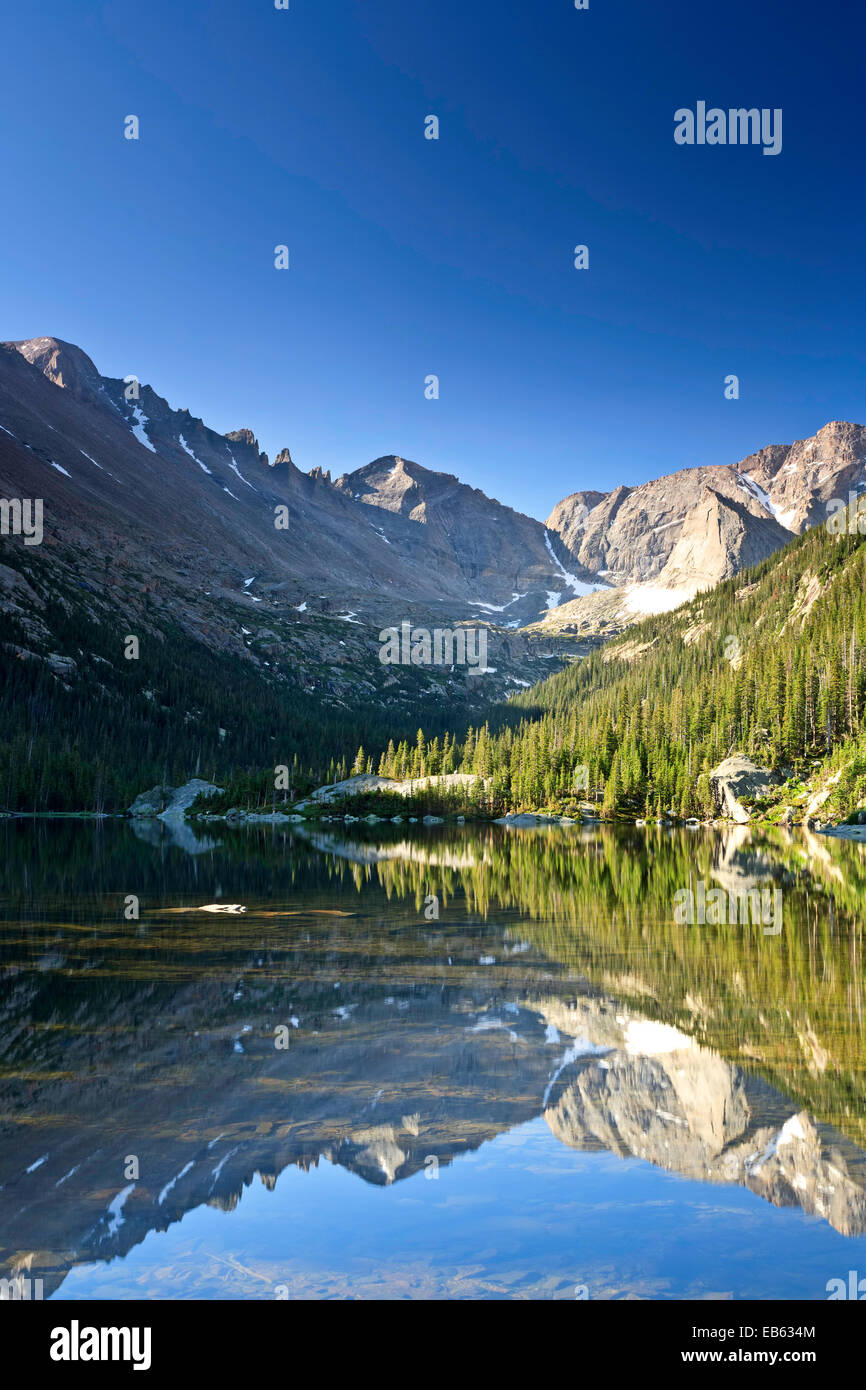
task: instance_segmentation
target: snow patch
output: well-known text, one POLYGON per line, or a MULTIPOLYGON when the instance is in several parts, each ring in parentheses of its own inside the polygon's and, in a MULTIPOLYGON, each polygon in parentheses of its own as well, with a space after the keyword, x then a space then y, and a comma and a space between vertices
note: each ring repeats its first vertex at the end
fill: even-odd
POLYGON ((625 606, 628 611, 647 615, 658 614, 672 611, 695 596, 690 588, 671 589, 649 584, 631 586, 625 590, 625 606))
POLYGON ((132 407, 134 422, 131 428, 136 439, 152 452, 157 453, 155 446, 150 441, 145 432, 145 426, 149 424, 149 420, 144 415, 140 406, 136 405, 132 407))
POLYGON ((501 1019, 494 1017, 484 1017, 466 1029, 471 1033, 478 1033, 503 1030, 507 1032, 511 1040, 516 1042, 519 1041, 519 1035, 513 1030, 509 1028, 501 1019))
POLYGON ((211 1191, 215 1185, 224 1166, 237 1150, 241 1146, 237 1146, 228 1152, 212 1172, 213 1182, 211 1186, 211 1191))
POLYGON ((200 460, 196 456, 191 448, 187 444, 182 434, 179 434, 179 443, 184 450, 198 465, 205 473, 212 476, 212 471, 200 460))
POLYGON ((545 528, 545 543, 551 558, 567 586, 571 588, 576 596, 584 596, 598 591, 602 586, 587 583, 566 571, 562 563, 556 555, 552 546, 549 534, 545 528))
POLYGON ((123 1208, 129 1196, 137 1184, 133 1182, 119 1192, 108 1208, 108 1234, 114 1234, 125 1222, 122 1214, 123 1208))
POLYGON ((233 455, 230 454, 230 468, 233 470, 240 480, 253 490, 256 490, 241 473, 233 455))
POLYGON ((598 1046, 585 1039, 577 1039, 563 1054, 546 1087, 541 1107, 546 1108, 549 1097, 556 1082, 563 1071, 574 1062, 583 1057, 602 1056, 613 1050, 609 1047, 598 1046))
POLYGON ((761 503, 775 518, 779 515, 777 509, 770 499, 766 491, 747 474, 743 474, 738 481, 738 486, 761 503))
POLYGON ((162 1205, 166 1197, 180 1179, 181 1179, 195 1166, 191 1160, 161 1191, 158 1198, 158 1205, 162 1205))

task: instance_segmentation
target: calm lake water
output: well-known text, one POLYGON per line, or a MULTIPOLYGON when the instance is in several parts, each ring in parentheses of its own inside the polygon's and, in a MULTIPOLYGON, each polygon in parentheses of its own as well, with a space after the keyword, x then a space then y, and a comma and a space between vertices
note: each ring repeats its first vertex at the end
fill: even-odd
POLYGON ((866 1053, 863 971, 866 847, 798 832, 387 826, 295 830, 135 827, 125 822, 5 822, 0 898, 0 1275, 38 1278, 53 1299, 472 1298, 826 1299, 828 1280, 866 1273, 866 1053), (755 887, 780 891, 781 922, 678 925, 674 895, 699 885, 733 894, 755 887), (200 908, 243 904, 244 914, 200 908))

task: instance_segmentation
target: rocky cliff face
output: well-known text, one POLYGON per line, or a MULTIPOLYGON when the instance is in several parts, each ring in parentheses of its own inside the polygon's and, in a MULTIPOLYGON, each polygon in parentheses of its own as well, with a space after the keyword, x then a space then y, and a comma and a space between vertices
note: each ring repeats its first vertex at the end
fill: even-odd
POLYGON ((835 498, 848 505, 849 493, 859 494, 866 490, 866 427, 846 422, 832 421, 813 436, 790 445, 771 446, 741 461, 736 469, 780 524, 789 530, 798 533, 827 519, 827 504, 835 498))
POLYGON ((546 523, 569 547, 581 565, 605 578, 618 592, 579 602, 553 616, 549 625, 562 628, 570 618, 576 630, 599 630, 599 614, 621 630, 631 612, 661 611, 766 558, 803 529, 828 520, 828 505, 834 498, 845 503, 866 489, 866 428, 853 424, 833 421, 811 438, 790 445, 772 445, 730 467, 688 468, 636 487, 620 486, 593 503, 593 494, 576 492, 557 505, 546 523))
MULTIPOLYGON (((765 523, 772 520, 771 513, 753 496, 735 469, 722 467, 686 469, 634 488, 619 486, 588 510, 582 493, 560 503, 546 523, 568 541, 580 562, 593 572, 602 573, 611 584, 621 587, 637 583, 664 582, 662 574, 682 537, 690 542, 688 552, 681 551, 676 573, 687 578, 706 571, 715 572, 720 566, 714 554, 708 563, 699 543, 707 536, 708 554, 735 537, 743 545, 741 533, 754 536, 750 551, 768 554, 790 537, 777 524, 759 541, 765 523), (713 537, 712 529, 727 508, 736 510, 738 526, 713 537)), ((732 552, 730 562, 736 565, 737 557, 732 552)))
POLYGON ((764 559, 790 539, 789 533, 773 518, 766 516, 761 505, 748 497, 732 498, 706 484, 699 499, 685 516, 676 541, 656 582, 663 587, 693 594, 711 587, 764 559))

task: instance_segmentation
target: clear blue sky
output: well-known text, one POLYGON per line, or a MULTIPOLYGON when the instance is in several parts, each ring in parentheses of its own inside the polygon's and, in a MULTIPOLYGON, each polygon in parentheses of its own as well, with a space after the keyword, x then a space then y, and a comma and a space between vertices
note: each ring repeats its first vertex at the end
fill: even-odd
POLYGON ((542 519, 561 496, 578 488, 633 483, 685 465, 731 462, 763 445, 809 435, 833 417, 866 422, 863 54, 866 25, 861 4, 732 0, 726 5, 594 0, 581 12, 568 0, 293 0, 287 12, 264 0, 45 1, 8 8, 4 18, 3 129, 2 338, 53 334, 81 344, 107 375, 135 374, 221 431, 248 424, 270 454, 287 444, 299 466, 346 471, 391 451, 449 472, 542 519), (783 152, 773 158, 752 147, 677 147, 673 139, 675 109, 711 105, 783 108, 783 152), (590 271, 572 268, 574 244, 590 245, 590 271), (273 247, 290 246, 291 270, 273 269, 273 247), (423 139, 425 115, 441 118, 439 142, 423 139), (740 376, 740 400, 724 400, 723 377, 740 376), (122 138, 127 114, 140 116, 140 141, 122 138), (440 400, 424 400, 427 374, 441 377, 440 400))

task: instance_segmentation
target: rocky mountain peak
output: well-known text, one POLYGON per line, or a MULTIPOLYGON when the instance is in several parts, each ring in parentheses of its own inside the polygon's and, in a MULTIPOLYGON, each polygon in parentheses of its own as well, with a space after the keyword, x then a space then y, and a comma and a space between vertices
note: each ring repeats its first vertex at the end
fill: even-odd
POLYGON ((259 453, 259 443, 252 430, 245 427, 227 433, 224 437, 229 441, 235 443, 241 443, 247 445, 259 453))
POLYGON ((578 537, 585 525, 589 513, 603 501, 608 494, 593 490, 581 490, 573 493, 559 502, 551 512, 545 524, 548 530, 557 533, 569 549, 576 550, 580 544, 578 537))
POLYGON ((696 505, 687 512, 675 543, 657 581, 664 588, 679 589, 690 596, 731 577, 742 569, 759 562, 790 539, 790 534, 773 518, 767 515, 759 502, 751 496, 732 498, 705 481, 696 505))
POLYGON ((100 391, 102 379, 94 363, 84 351, 75 345, 53 337, 39 337, 34 339, 13 341, 3 345, 15 349, 56 385, 67 390, 79 400, 89 400, 100 391))
POLYGON ((273 461, 273 467, 284 463, 292 467, 293 463, 289 449, 285 447, 278 452, 273 461))
POLYGON ((829 501, 836 499, 847 502, 849 493, 866 490, 866 428, 854 422, 830 421, 813 436, 790 445, 773 445, 742 460, 735 467, 760 494, 765 507, 787 529, 796 533, 827 520, 829 501))

